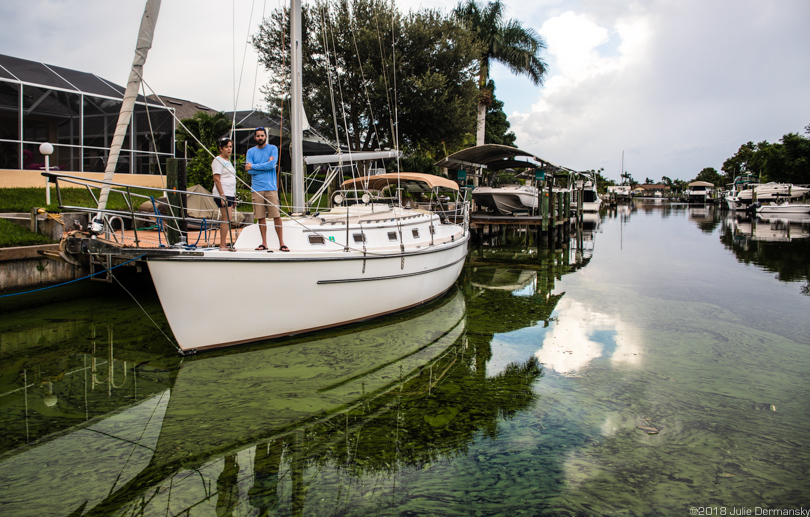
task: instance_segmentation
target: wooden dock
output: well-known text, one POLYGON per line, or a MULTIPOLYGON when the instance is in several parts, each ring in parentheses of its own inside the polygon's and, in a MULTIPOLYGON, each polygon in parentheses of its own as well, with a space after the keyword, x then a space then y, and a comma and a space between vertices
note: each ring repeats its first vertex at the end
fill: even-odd
MULTIPOLYGON (((483 212, 477 212, 470 215, 470 227, 478 227, 494 225, 515 226, 543 226, 543 216, 539 215, 518 215, 506 216, 483 212)), ((546 220, 548 224, 552 223, 556 226, 561 226, 571 222, 563 218, 552 221, 546 216, 546 220)))

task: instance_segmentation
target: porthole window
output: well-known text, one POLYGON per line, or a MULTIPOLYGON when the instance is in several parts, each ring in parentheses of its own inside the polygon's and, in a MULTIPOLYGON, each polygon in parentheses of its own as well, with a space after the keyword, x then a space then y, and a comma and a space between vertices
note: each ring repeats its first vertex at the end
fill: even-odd
POLYGON ((310 245, 323 245, 325 244, 325 240, 323 236, 319 235, 309 235, 308 237, 310 245))
POLYGON ((388 237, 390 241, 396 241, 398 240, 397 236, 397 232, 388 232, 388 237))
POLYGON ((366 242, 365 234, 363 233, 357 233, 353 234, 353 239, 355 243, 362 243, 366 242))
POLYGON ((419 232, 418 228, 414 228, 412 231, 413 237, 416 239, 420 238, 419 237, 419 232))

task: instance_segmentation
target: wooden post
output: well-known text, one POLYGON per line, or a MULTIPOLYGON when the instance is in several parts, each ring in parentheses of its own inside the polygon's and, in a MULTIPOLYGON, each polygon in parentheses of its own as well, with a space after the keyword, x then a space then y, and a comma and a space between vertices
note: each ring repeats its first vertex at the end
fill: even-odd
POLYGON ((544 232, 547 231, 548 225, 547 219, 548 213, 548 199, 545 192, 546 188, 545 179, 540 184, 540 190, 539 188, 540 198, 540 206, 539 206, 541 217, 542 225, 542 229, 544 232))
MULTIPOLYGON (((169 214, 174 217, 182 217, 182 210, 179 210, 175 207, 181 207, 181 197, 177 191, 179 180, 179 174, 178 159, 174 158, 169 158, 166 163, 167 175, 167 199, 169 206, 169 214)), ((164 220, 164 225, 166 229, 166 238, 169 246, 180 242, 180 233, 178 229, 178 221, 172 219, 164 220)))
MULTIPOLYGON (((187 185, 187 164, 186 160, 179 160, 177 184, 177 189, 184 192, 188 190, 187 185)), ((182 215, 183 219, 179 222, 179 228, 182 234, 188 235, 188 227, 186 219, 187 215, 187 209, 188 205, 187 200, 187 195, 184 193, 180 195, 180 205, 182 208, 182 215)))

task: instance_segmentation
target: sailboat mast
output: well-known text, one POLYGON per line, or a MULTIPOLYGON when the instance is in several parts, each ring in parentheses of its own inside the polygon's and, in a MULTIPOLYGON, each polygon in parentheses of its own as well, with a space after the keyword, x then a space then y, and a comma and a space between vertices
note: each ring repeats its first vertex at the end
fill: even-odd
POLYGON ((304 212, 303 151, 303 125, 302 121, 303 115, 302 82, 302 50, 301 46, 302 26, 301 0, 291 0, 291 133, 291 137, 292 207, 291 213, 304 212))
MULTIPOLYGON (((112 182, 118 159, 123 142, 129 127, 135 102, 141 83, 143 68, 148 52, 151 47, 155 28, 162 0, 147 0, 139 30, 134 58, 124 96, 105 171, 104 181, 112 182)), ((105 184, 101 191, 98 204, 99 216, 106 207, 110 186, 105 184)))

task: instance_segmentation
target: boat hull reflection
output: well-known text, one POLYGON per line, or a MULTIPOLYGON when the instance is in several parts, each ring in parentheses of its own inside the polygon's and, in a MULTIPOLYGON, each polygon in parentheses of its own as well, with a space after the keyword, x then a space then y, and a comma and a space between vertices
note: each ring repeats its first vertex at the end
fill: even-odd
MULTIPOLYGON (((139 506, 145 490, 173 483, 176 473, 231 462, 234 455, 256 444, 291 436, 306 426, 325 421, 363 405, 410 380, 425 381, 426 389, 441 376, 430 369, 465 335, 466 319, 465 299, 457 289, 421 310, 405 313, 376 324, 347 329, 340 333, 274 347, 268 346, 222 351, 183 360, 172 387, 133 407, 126 408, 85 426, 66 430, 56 437, 13 452, 0 462, 0 483, 4 488, 0 506, 12 513, 35 515, 110 514, 130 505, 139 506)), ((211 491, 205 488, 197 501, 181 503, 190 507, 209 498, 211 491)))

